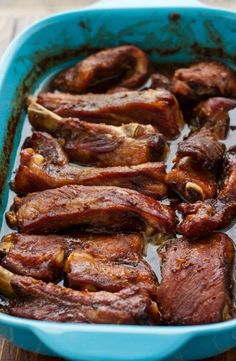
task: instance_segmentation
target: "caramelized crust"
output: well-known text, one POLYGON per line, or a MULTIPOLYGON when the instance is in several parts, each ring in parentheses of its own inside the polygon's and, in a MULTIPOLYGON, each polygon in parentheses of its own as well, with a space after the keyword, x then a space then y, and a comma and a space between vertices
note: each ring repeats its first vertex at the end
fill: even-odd
POLYGON ((156 276, 147 262, 143 260, 132 261, 126 258, 114 261, 110 261, 110 257, 99 256, 101 257, 95 257, 90 254, 76 250, 71 253, 65 264, 65 271, 67 274, 68 283, 70 288, 77 289, 87 289, 91 291, 97 290, 105 290, 111 292, 116 292, 135 285, 140 287, 143 291, 145 289, 151 293, 155 294, 157 282, 156 276))
POLYGON ((204 127, 199 130, 193 133, 185 139, 179 143, 177 152, 176 157, 176 161, 183 157, 189 156, 195 161, 201 164, 204 168, 212 169, 216 167, 222 159, 224 155, 225 149, 225 145, 217 140, 212 133, 210 129, 204 127))
POLYGON ((160 132, 170 139, 176 138, 179 134, 183 123, 182 115, 177 101, 173 94, 166 90, 162 89, 154 90, 150 89, 145 91, 120 92, 113 94, 96 94, 74 95, 59 93, 41 93, 37 99, 38 103, 52 111, 63 117, 78 117, 83 120, 97 123, 102 122, 114 125, 119 125, 134 122, 144 124, 150 124, 157 127, 160 132))
POLYGON ((229 118, 228 111, 236 107, 236 99, 225 98, 221 97, 214 97, 200 103, 195 107, 194 112, 199 124, 204 127, 209 129, 216 139, 220 139, 222 140, 226 138, 229 126, 229 118))
POLYGON ((204 324, 222 321, 230 317, 230 308, 231 304, 230 299, 231 275, 234 255, 234 249, 232 240, 224 234, 220 233, 215 233, 208 237, 197 241, 196 243, 192 243, 187 240, 181 239, 176 239, 161 248, 160 253, 162 261, 162 280, 157 293, 157 297, 162 319, 165 324, 183 325, 200 324, 204 324))
POLYGON ((77 291, 68 288, 64 288, 50 283, 48 284, 41 281, 34 280, 33 278, 14 275, 11 281, 11 285, 16 295, 21 297, 12 301, 9 308, 9 313, 16 316, 38 320, 46 320, 50 321, 109 324, 155 324, 159 323, 159 314, 157 306, 146 293, 141 291, 138 287, 134 287, 123 290, 117 293, 112 293, 104 291, 97 292, 77 291))
POLYGON ((215 96, 223 96, 236 97, 236 76, 232 70, 224 65, 215 61, 209 61, 207 62, 201 62, 197 64, 194 64, 188 68, 184 68, 176 70, 173 79, 172 86, 172 90, 177 97, 186 101, 190 100, 194 101, 198 101, 203 98, 215 96))
POLYGON ((17 193, 24 194, 31 192, 64 186, 72 184, 93 186, 114 186, 133 189, 152 197, 159 199, 166 197, 167 193, 167 188, 165 184, 165 166, 163 162, 155 163, 147 163, 130 167, 126 166, 120 167, 99 168, 78 166, 67 164, 63 166, 59 166, 52 164, 39 154, 35 153, 33 149, 29 148, 21 151, 21 158, 20 165, 16 172, 15 178, 12 186, 17 193))
POLYGON ((180 160, 172 170, 166 175, 165 179, 166 183, 169 187, 175 191, 185 200, 189 202, 195 202, 198 200, 204 200, 210 198, 215 198, 217 191, 217 187, 216 178, 214 174, 210 171, 201 167, 198 163, 196 163, 189 157, 185 157, 180 160))
POLYGON ((232 147, 227 152, 224 160, 223 167, 224 172, 222 188, 216 199, 208 199, 203 202, 199 201, 193 204, 188 204, 182 203, 179 207, 179 209, 183 215, 183 220, 178 227, 178 231, 188 238, 195 238, 210 233, 215 230, 220 229, 229 225, 236 215, 236 147, 232 147))
POLYGON ((130 232, 140 230, 144 230, 148 233, 159 232, 166 234, 172 234, 175 228, 175 215, 173 210, 157 201, 151 198, 132 190, 115 187, 82 186, 71 185, 49 190, 30 194, 22 198, 16 197, 14 201, 14 211, 8 212, 7 217, 8 221, 11 226, 18 226, 21 232, 30 233, 46 233, 55 232, 62 229, 75 226, 83 226, 88 230, 93 232, 127 230, 130 232))
POLYGON ((103 90, 108 89, 115 91, 116 87, 121 88, 134 89, 142 85, 148 78, 150 71, 150 64, 147 55, 140 49, 131 45, 122 46, 103 50, 91 55, 78 63, 73 67, 64 71, 55 78, 53 82, 53 86, 63 91, 80 94, 85 92, 92 88, 94 89, 98 85, 103 86, 103 90), (110 84, 116 84, 115 87, 110 84))
MULTIPOLYGON (((100 124, 87 123, 78 119, 68 119, 60 117, 54 113, 32 101, 28 109, 29 120, 34 128, 49 132, 58 139, 71 160, 84 164, 88 164, 103 167, 141 164, 146 162, 159 160, 163 158, 168 149, 164 136, 157 131, 153 126, 133 123, 121 125, 120 127, 100 123, 100 124)), ((36 140, 42 133, 37 132, 33 134, 31 141, 27 143, 27 147, 31 147, 38 150, 36 140)))
POLYGON ((24 234, 16 233, 5 236, 0 243, 0 252, 4 257, 1 262, 1 265, 14 273, 30 276, 47 281, 56 281, 62 270, 66 253, 65 239, 63 237, 51 235, 46 237, 38 235, 34 236, 24 234))
POLYGON ((109 259, 111 261, 120 261, 124 259, 131 261, 139 261, 144 254, 144 250, 145 246, 144 239, 141 234, 125 234, 119 233, 117 234, 108 235, 104 234, 94 235, 93 234, 87 235, 81 235, 77 238, 72 237, 68 239, 67 236, 67 242, 71 245, 71 249, 75 249, 81 253, 86 253, 90 254, 93 258, 109 259))

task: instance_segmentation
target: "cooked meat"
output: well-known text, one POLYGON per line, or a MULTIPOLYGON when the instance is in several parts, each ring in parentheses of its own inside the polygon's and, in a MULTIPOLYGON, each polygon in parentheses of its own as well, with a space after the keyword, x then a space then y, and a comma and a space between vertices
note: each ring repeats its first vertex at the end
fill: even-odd
POLYGON ((176 70, 174 74, 172 85, 172 90, 175 95, 180 99, 187 100, 198 101, 204 98, 215 96, 221 96, 236 97, 236 76, 232 70, 224 65, 215 61, 209 61, 205 62, 201 62, 197 64, 194 64, 188 68, 184 68, 176 70))
POLYGON ((44 158, 49 159, 51 163, 58 166, 62 166, 68 163, 68 158, 66 154, 63 150, 61 146, 58 142, 58 141, 48 134, 44 132, 33 132, 32 136, 27 138, 26 139, 23 145, 23 148, 32 148, 36 151, 34 152, 41 154, 44 158))
POLYGON ((183 221, 179 224, 178 229, 180 233, 189 238, 195 238, 210 233, 215 230, 220 229, 229 225, 236 215, 236 145, 235 147, 230 148, 226 154, 223 165, 224 175, 224 179, 221 190, 216 199, 210 199, 203 201, 199 201, 193 204, 188 204, 182 203, 179 208, 183 215, 183 221))
POLYGON ((151 88, 154 89, 162 88, 168 90, 172 89, 171 88, 171 80, 169 78, 162 74, 158 73, 153 73, 151 77, 151 88))
POLYGON ((214 174, 197 163, 196 163, 189 157, 181 158, 174 168, 166 175, 165 179, 166 183, 169 187, 175 191, 185 200, 189 202, 195 202, 199 200, 204 200, 210 198, 215 198, 217 191, 217 187, 216 178, 214 174))
POLYGON ((125 258, 118 261, 112 261, 109 256, 107 257, 95 257, 88 253, 79 250, 75 250, 70 255, 65 264, 65 273, 66 271, 69 287, 76 289, 86 289, 92 291, 96 291, 103 290, 111 292, 116 292, 135 285, 155 295, 156 291, 157 281, 156 276, 147 262, 143 260, 129 260, 125 258))
MULTIPOLYGON (((102 167, 130 165, 136 165, 151 161, 161 160, 165 155, 168 149, 164 136, 157 131, 153 126, 133 123, 123 125, 118 127, 104 124, 95 124, 89 123, 75 119, 70 119, 62 118, 33 101, 28 108, 28 114, 31 124, 37 129, 47 131, 59 139, 63 147, 70 159, 85 164, 90 164, 102 167)), ((35 149, 34 142, 28 146, 35 149)))
POLYGON ((110 88, 112 79, 113 89, 114 87, 114 82, 118 88, 119 87, 134 89, 140 86, 148 79, 150 71, 150 64, 147 55, 140 49, 131 45, 127 45, 103 50, 91 55, 78 63, 74 66, 64 71, 54 79, 53 84, 56 88, 67 92, 78 93, 78 94, 83 93, 96 86, 103 83, 103 89, 110 88))
POLYGON ((204 127, 197 131, 191 134, 185 139, 179 143, 178 148, 176 155, 176 162, 181 158, 188 156, 192 158, 196 162, 200 164, 205 168, 214 169, 222 160, 225 150, 225 145, 219 142, 214 136, 209 129, 204 127))
POLYGON ((194 112, 199 124, 209 129, 216 139, 224 139, 226 138, 229 126, 229 118, 228 111, 236 107, 236 100, 234 99, 219 97, 215 97, 209 99, 205 101, 200 102, 194 110, 194 112))
POLYGON ((231 304, 230 300, 231 274, 234 256, 234 248, 232 240, 226 235, 222 233, 217 233, 193 243, 184 239, 176 239, 162 247, 159 252, 162 260, 162 280, 157 293, 157 298, 163 322, 167 324, 183 325, 200 324, 204 324, 221 321, 230 318, 230 308, 231 304))
POLYGON ((32 278, 18 275, 7 274, 7 279, 13 292, 17 297, 11 301, 9 309, 10 314, 20 317, 38 320, 42 320, 66 322, 72 322, 116 324, 155 324, 159 323, 159 314, 157 306, 145 292, 141 291, 139 287, 134 287, 123 290, 117 293, 112 293, 104 291, 98 292, 77 291, 50 283, 48 284, 32 278))
POLYGON ((68 185, 63 187, 30 194, 22 198, 16 197, 14 201, 14 211, 8 212, 7 215, 8 221, 11 226, 18 226, 21 232, 30 233, 46 233, 55 232, 62 229, 75 226, 83 226, 88 230, 93 232, 104 231, 115 231, 122 230, 130 232, 140 230, 144 230, 148 233, 159 232, 166 234, 172 234, 175 228, 175 218, 174 211, 154 199, 141 194, 132 190, 115 187, 109 187, 68 185))
POLYGON ((83 120, 98 123, 103 122, 108 124, 117 125, 136 122, 143 124, 150 124, 157 127, 160 132, 170 139, 176 138, 179 134, 183 122, 182 115, 177 101, 173 94, 164 89, 154 90, 150 89, 145 91, 120 92, 113 94, 97 94, 75 95, 59 93, 41 93, 37 99, 40 104, 45 107, 63 117, 78 117, 83 120))
POLYGON ((77 238, 73 237, 66 237, 67 241, 71 248, 71 249, 75 249, 81 253, 88 253, 93 257, 99 259, 108 259, 111 261, 129 260, 130 262, 137 261, 141 258, 144 253, 144 247, 145 245, 143 237, 139 234, 127 234, 117 233, 119 234, 108 235, 104 234, 100 235, 81 235, 77 238))
POLYGON ((36 236, 16 233, 5 236, 0 243, 0 253, 4 256, 1 262, 1 265, 14 273, 30 276, 47 281, 56 281, 61 272, 64 264, 65 252, 65 241, 62 237, 53 235, 47 236, 36 236))
POLYGON ((14 189, 17 193, 23 194, 35 191, 60 187, 64 185, 72 184, 93 186, 94 185, 113 186, 134 189, 142 193, 153 197, 159 199, 166 197, 167 193, 167 188, 165 184, 165 166, 163 162, 155 163, 146 163, 141 165, 131 166, 100 168, 89 167, 67 164, 63 166, 59 166, 52 164, 39 154, 35 153, 33 149, 29 148, 21 151, 21 158, 20 165, 16 173, 15 179, 12 185, 14 189))

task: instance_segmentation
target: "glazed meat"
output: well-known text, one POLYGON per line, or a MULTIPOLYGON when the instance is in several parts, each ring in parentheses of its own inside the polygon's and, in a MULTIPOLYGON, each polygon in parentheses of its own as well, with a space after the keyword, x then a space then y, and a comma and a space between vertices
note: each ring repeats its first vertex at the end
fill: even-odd
POLYGON ((202 167, 191 158, 189 157, 181 158, 174 168, 166 175, 165 180, 167 185, 181 196, 185 200, 189 202, 195 202, 198 200, 204 200, 210 198, 215 198, 217 191, 217 187, 216 178, 214 174, 210 171, 202 167))
POLYGON ((43 157, 51 161, 50 162, 50 163, 56 166, 63 166, 69 162, 68 158, 62 147, 57 140, 53 138, 53 137, 46 133, 38 132, 34 132, 32 136, 27 138, 26 139, 23 145, 23 148, 32 148, 43 157))
POLYGON ((33 149, 29 148, 21 151, 21 158, 20 165, 18 169, 12 186, 16 193, 23 194, 40 190, 60 187, 66 185, 72 184, 94 186, 115 186, 133 189, 150 196, 159 199, 166 197, 167 193, 167 188, 165 184, 165 166, 163 162, 155 163, 147 163, 130 167, 126 166, 120 167, 98 168, 80 166, 76 166, 71 164, 67 164, 63 166, 59 166, 52 164, 39 154, 35 153, 33 149))
POLYGON ((229 225, 236 215, 236 145, 235 147, 230 148, 226 154, 223 165, 224 174, 224 178, 221 190, 216 199, 210 199, 203 201, 199 201, 193 204, 187 204, 183 203, 179 205, 179 209, 183 215, 183 220, 178 227, 178 231, 188 238, 195 238, 210 233, 215 230, 220 229, 229 225))
POLYGON ((230 302, 231 274, 234 256, 234 248, 232 240, 226 235, 221 233, 216 233, 195 243, 192 243, 184 239, 176 239, 163 246, 159 252, 162 262, 162 280, 157 293, 157 299, 161 314, 162 320, 165 324, 183 325, 200 324, 204 324, 222 321, 230 318, 230 302))
POLYGON ((236 99, 225 98, 221 97, 215 97, 209 99, 205 101, 200 102, 194 110, 195 115, 200 126, 204 125, 204 127, 209 129, 216 139, 224 139, 226 138, 229 126, 229 118, 228 111, 236 107, 236 99))
POLYGON ((184 68, 176 70, 174 74, 172 85, 172 91, 177 97, 179 99, 187 101, 189 100, 194 101, 198 101, 204 98, 216 96, 236 97, 236 76, 232 70, 224 65, 220 63, 213 61, 206 62, 201 62, 197 64, 194 64, 188 68, 184 68))
POLYGON ((59 93, 41 93, 37 99, 38 103, 52 111, 63 117, 78 117, 83 120, 98 123, 102 122, 114 125, 119 125, 134 122, 144 124, 150 124, 157 127, 160 132, 170 139, 176 138, 179 134, 183 122, 182 115, 177 101, 173 94, 164 89, 154 90, 150 89, 145 91, 120 92, 113 94, 96 94, 74 95, 59 93))
POLYGON ((141 259, 141 258, 144 253, 144 247, 145 245, 143 237, 139 234, 127 234, 117 233, 119 234, 108 235, 104 234, 96 235, 81 235, 77 238, 73 237, 66 237, 67 242, 70 246, 70 249, 79 251, 81 253, 90 254, 93 258, 108 259, 111 261, 120 261, 125 259, 131 262, 136 262, 141 259))
MULTIPOLYGON (((67 119, 63 118, 34 102, 32 102, 28 109, 29 120, 34 128, 48 132, 59 139, 64 149, 71 160, 84 164, 89 164, 101 167, 132 165, 142 164, 146 162, 159 160, 163 158, 168 149, 164 136, 157 131, 153 126, 132 123, 123 125, 118 127, 104 124, 95 124, 89 123, 75 119, 67 119)), ((30 145, 28 142, 28 147, 35 149, 35 140, 37 133, 31 139, 30 145)))
POLYGON ((14 201, 14 211, 8 212, 7 217, 8 221, 11 226, 18 226, 21 232, 30 233, 46 233, 55 232, 62 229, 75 226, 83 226, 92 232, 105 231, 118 231, 123 230, 128 232, 143 230, 148 233, 159 232, 166 234, 172 234, 175 228, 175 218, 174 211, 154 199, 141 194, 132 190, 115 187, 108 187, 68 185, 63 187, 30 194, 22 198, 16 197, 14 201))
POLYGON ((5 283, 12 291, 13 295, 18 296, 11 301, 9 308, 9 313, 16 316, 30 319, 66 322, 118 324, 155 324, 159 323, 159 313, 156 303, 151 300, 147 293, 141 291, 138 287, 134 287, 123 290, 117 293, 112 293, 104 291, 98 292, 77 291, 41 281, 28 277, 6 273, 1 269, 1 273, 5 278, 5 283))
POLYGON ((100 257, 95 257, 88 253, 83 252, 76 250, 71 253, 65 264, 65 273, 66 271, 69 287, 76 289, 87 289, 91 291, 96 291, 103 290, 111 292, 116 292, 135 285, 140 287, 142 290, 146 290, 152 294, 155 294, 157 282, 156 276, 147 262, 143 260, 129 260, 126 258, 114 261, 111 261, 109 256, 105 257, 100 255, 100 257))
POLYGON ((225 151, 225 145, 219 142, 214 136, 209 129, 204 127, 197 131, 191 134, 185 139, 179 143, 178 148, 176 155, 176 161, 180 160, 179 159, 187 156, 192 158, 194 161, 199 163, 202 167, 210 169, 214 169, 219 163, 222 159, 225 151))
POLYGON ((121 88, 134 89, 140 86, 148 79, 150 72, 150 64, 147 55, 140 49, 131 45, 126 45, 118 47, 107 49, 91 55, 78 63, 73 67, 64 71, 55 78, 53 82, 54 87, 63 91, 80 94, 90 90, 98 85, 103 85, 103 90, 111 88, 114 91, 116 87, 121 88))
POLYGON ((14 273, 30 276, 47 281, 56 281, 61 272, 64 264, 65 253, 65 241, 62 237, 53 235, 47 236, 43 236, 35 235, 37 236, 16 233, 5 236, 0 243, 0 253, 3 257, 1 265, 14 273))

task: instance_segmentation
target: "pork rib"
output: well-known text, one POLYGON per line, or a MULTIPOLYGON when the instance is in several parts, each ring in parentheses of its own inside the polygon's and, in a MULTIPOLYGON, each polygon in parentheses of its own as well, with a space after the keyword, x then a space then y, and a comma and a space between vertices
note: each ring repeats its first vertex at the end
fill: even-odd
POLYGON ((61 229, 76 226, 83 226, 87 229, 93 232, 104 231, 115 231, 122 230, 130 232, 140 230, 144 230, 148 233, 159 232, 166 234, 172 234, 175 228, 175 215, 173 210, 157 201, 151 198, 132 190, 115 187, 109 187, 68 185, 58 188, 35 193, 31 193, 22 198, 16 197, 14 201, 14 211, 8 212, 7 217, 8 221, 11 226, 18 226, 21 232, 30 233, 46 233, 55 232, 61 229))

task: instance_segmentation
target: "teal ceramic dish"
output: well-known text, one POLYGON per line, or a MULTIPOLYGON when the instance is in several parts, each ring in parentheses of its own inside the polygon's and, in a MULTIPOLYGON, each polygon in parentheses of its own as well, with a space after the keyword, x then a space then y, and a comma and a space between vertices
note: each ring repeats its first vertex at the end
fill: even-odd
MULTIPOLYGON (((236 14, 232 12, 207 8, 195 2, 182 7, 178 1, 165 1, 161 7, 157 1, 141 1, 121 0, 118 4, 107 1, 86 9, 64 13, 47 18, 33 25, 14 40, 7 50, 0 63, 0 155, 1 159, 0 184, 2 193, 0 214, 2 221, 7 204, 9 190, 8 186, 21 137, 25 115, 24 106, 24 94, 33 91, 38 85, 42 74, 48 71, 55 71, 66 58, 65 54, 79 58, 96 49, 130 43, 139 46, 148 52, 152 60, 158 62, 193 62, 200 59, 213 58, 224 62, 236 69, 236 14)), ((159 327, 68 324, 26 320, 0 313, 0 334, 15 344, 28 350, 49 355, 57 355, 70 360, 93 361, 118 361, 139 360, 154 361, 167 359, 176 360, 194 360, 219 354, 236 345, 236 320, 201 326, 170 327, 166 326, 159 327)))

